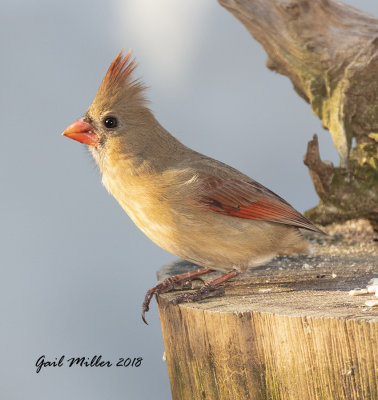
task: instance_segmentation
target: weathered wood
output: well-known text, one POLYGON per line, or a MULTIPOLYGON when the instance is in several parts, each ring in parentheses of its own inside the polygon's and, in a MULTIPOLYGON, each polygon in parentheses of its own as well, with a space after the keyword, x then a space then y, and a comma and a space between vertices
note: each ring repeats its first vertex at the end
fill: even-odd
MULTIPOLYGON (((371 235, 367 246, 358 243, 358 231, 343 243, 337 241, 341 234, 337 234, 324 239, 328 244, 314 242, 315 254, 296 258, 282 257, 274 260, 265 266, 253 269, 226 285, 226 296, 212 298, 196 303, 165 307, 166 303, 176 296, 177 292, 160 295, 158 301, 168 369, 174 400, 199 399, 213 400, 282 399, 304 400, 323 399, 374 399, 378 399, 378 308, 365 307, 365 300, 375 298, 371 295, 353 297, 348 294, 349 290, 358 287, 365 287, 371 278, 378 275, 378 248, 371 235)), ((179 261, 160 269, 158 280, 197 267, 185 261, 179 261)), ((205 279, 214 279, 213 275, 205 279)))
POLYGON ((220 4, 226 8, 243 23, 255 39, 261 43, 268 55, 267 67, 289 77, 297 93, 310 104, 314 113, 322 120, 323 126, 329 130, 341 161, 340 167, 328 166, 328 172, 324 182, 318 181, 323 177, 315 171, 319 163, 312 164, 310 154, 306 154, 308 167, 320 200, 319 205, 308 212, 307 216, 315 222, 322 224, 362 217, 367 218, 378 227, 378 81, 377 77, 378 63, 378 20, 352 7, 333 0, 218 0, 220 4))

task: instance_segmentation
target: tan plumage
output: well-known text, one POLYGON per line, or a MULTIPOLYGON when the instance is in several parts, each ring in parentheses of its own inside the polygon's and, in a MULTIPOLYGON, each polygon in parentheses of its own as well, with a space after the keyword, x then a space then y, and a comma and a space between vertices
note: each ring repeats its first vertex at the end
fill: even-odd
POLYGON ((131 73, 135 66, 128 53, 124 58, 121 53, 112 63, 84 119, 68 128, 65 135, 90 144, 89 148, 101 171, 103 184, 116 199, 134 222, 149 238, 163 248, 176 255, 205 267, 226 271, 234 268, 240 271, 264 263, 278 254, 295 254, 307 251, 308 245, 298 228, 321 232, 316 227, 281 198, 266 188, 230 166, 193 151, 178 141, 158 123, 146 105, 143 84, 132 79, 131 73), (104 126, 109 118, 116 119, 117 126, 109 128, 104 126), (89 139, 80 136, 81 129, 89 139))

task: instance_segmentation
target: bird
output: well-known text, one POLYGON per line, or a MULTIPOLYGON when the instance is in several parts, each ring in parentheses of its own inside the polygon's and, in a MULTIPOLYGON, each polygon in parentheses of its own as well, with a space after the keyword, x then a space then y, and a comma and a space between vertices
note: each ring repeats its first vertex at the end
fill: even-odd
POLYGON ((87 145, 102 175, 102 183, 115 198, 134 223, 156 244, 176 256, 195 264, 201 268, 165 279, 147 292, 142 305, 142 320, 147 323, 145 316, 153 296, 184 286, 202 275, 221 270, 224 274, 209 282, 196 291, 182 293, 169 303, 175 305, 185 302, 199 301, 208 297, 224 293, 224 283, 251 268, 262 265, 278 255, 295 255, 309 252, 309 245, 301 231, 303 229, 319 233, 324 233, 282 198, 261 184, 234 168, 187 147, 161 126, 150 109, 146 94, 146 87, 140 79, 134 77, 134 71, 137 65, 130 50, 124 55, 122 50, 112 62, 106 73, 92 102, 84 116, 68 126, 62 135, 87 145))

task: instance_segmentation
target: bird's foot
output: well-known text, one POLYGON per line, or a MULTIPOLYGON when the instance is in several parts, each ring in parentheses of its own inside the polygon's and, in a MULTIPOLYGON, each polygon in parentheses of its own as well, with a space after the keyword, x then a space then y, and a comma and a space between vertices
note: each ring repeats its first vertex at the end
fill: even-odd
POLYGON ((212 297, 224 294, 225 292, 224 286, 219 286, 222 284, 232 278, 240 274, 240 271, 233 269, 220 277, 206 284, 200 289, 192 293, 184 293, 179 295, 174 299, 168 302, 165 307, 166 308, 170 305, 176 305, 185 302, 192 302, 202 300, 206 298, 212 297))
POLYGON ((183 293, 177 296, 177 297, 170 301, 165 305, 165 309, 170 305, 177 305, 181 303, 188 302, 192 302, 202 300, 211 297, 224 294, 225 290, 223 286, 217 287, 207 284, 200 289, 192 293, 183 293))
POLYGON ((208 268, 201 268, 196 270, 181 274, 170 277, 167 278, 158 284, 153 288, 147 291, 142 307, 142 318, 145 323, 148 324, 145 318, 145 314, 149 309, 149 305, 152 298, 155 295, 168 292, 172 290, 183 289, 191 289, 191 282, 194 280, 203 280, 197 276, 209 273, 215 271, 208 268))

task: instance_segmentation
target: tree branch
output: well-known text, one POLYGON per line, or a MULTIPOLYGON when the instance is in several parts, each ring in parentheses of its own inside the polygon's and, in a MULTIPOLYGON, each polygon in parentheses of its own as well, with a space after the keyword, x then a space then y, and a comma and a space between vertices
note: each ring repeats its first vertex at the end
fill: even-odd
POLYGON ((297 93, 310 104, 314 113, 322 120, 323 126, 329 130, 340 158, 340 167, 326 166, 327 174, 319 173, 320 160, 317 142, 312 141, 305 157, 316 189, 321 200, 318 216, 315 208, 310 213, 315 222, 325 223, 357 217, 366 217, 373 221, 378 221, 378 143, 377 139, 378 125, 378 20, 352 7, 333 0, 219 0, 219 3, 236 16, 246 27, 255 39, 261 43, 268 55, 267 67, 289 77, 297 93), (365 199, 363 208, 359 198, 365 199))

